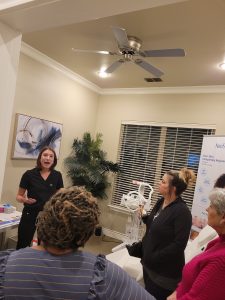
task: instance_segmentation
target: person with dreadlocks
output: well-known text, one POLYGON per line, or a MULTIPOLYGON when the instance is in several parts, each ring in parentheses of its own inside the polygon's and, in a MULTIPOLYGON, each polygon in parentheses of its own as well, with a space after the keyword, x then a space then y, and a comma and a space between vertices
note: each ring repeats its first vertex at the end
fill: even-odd
POLYGON ((47 300, 52 299, 74 299, 83 300, 90 299, 125 300, 129 299, 136 300, 156 300, 151 295, 136 282, 128 276, 128 274, 116 265, 106 260, 105 256, 101 255, 94 255, 80 250, 79 247, 83 247, 93 233, 98 222, 99 210, 96 200, 92 195, 83 188, 79 187, 74 187, 67 189, 62 189, 51 197, 46 203, 43 210, 39 214, 37 220, 37 234, 40 241, 40 245, 21 249, 13 252, 0 252, 0 299, 14 299, 18 300, 31 299, 47 300))

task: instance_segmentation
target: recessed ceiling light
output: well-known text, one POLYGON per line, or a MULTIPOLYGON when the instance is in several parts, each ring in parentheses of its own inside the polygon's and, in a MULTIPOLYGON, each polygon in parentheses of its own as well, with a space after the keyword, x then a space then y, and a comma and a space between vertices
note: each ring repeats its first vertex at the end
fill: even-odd
POLYGON ((110 76, 110 74, 105 72, 105 68, 102 68, 101 70, 97 72, 98 76, 102 78, 106 78, 110 76))
POLYGON ((103 51, 101 50, 97 52, 100 54, 106 54, 106 55, 111 53, 108 51, 103 51))
POLYGON ((221 63, 219 66, 220 69, 225 70, 225 63, 221 63))

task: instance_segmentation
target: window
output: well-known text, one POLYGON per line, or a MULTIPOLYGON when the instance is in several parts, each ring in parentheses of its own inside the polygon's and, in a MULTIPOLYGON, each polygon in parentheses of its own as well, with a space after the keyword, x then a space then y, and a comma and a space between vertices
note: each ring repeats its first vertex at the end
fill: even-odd
MULTIPOLYGON (((184 167, 192 168, 197 176, 198 167, 201 151, 203 136, 215 134, 215 128, 195 128, 185 125, 177 127, 177 125, 169 124, 169 126, 124 123, 121 127, 120 141, 118 153, 118 158, 117 162, 120 164, 122 172, 116 176, 114 184, 113 195, 111 204, 115 207, 120 206, 122 195, 126 194, 130 191, 137 190, 137 186, 132 185, 132 181, 136 180, 149 183, 153 187, 154 191, 152 198, 152 205, 156 202, 159 196, 158 191, 158 185, 159 181, 165 172, 169 170, 178 170, 184 167)), ((194 185, 185 191, 183 197, 190 209, 191 208, 194 194, 194 185)), ((146 197, 148 192, 146 189, 146 197)))

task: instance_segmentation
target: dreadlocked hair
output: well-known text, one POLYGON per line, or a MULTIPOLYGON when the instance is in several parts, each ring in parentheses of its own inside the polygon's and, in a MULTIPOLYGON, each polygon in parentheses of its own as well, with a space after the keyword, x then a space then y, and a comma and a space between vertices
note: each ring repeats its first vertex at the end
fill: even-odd
POLYGON ((62 189, 54 195, 51 198, 45 205, 43 211, 39 213, 37 221, 37 233, 38 237, 42 242, 44 247, 52 246, 61 249, 76 249, 83 246, 93 233, 97 224, 98 224, 99 210, 96 199, 82 187, 74 187, 66 189, 62 189))
POLYGON ((196 177, 194 171, 190 169, 184 168, 183 168, 179 171, 174 171, 172 170, 165 173, 169 175, 172 177, 170 184, 175 187, 176 187, 176 195, 178 196, 182 194, 185 190, 195 182, 196 177))

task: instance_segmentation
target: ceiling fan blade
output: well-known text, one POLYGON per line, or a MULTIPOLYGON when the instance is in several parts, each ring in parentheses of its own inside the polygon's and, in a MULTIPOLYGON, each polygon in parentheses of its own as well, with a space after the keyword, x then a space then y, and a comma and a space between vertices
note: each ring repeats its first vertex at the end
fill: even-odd
POLYGON ((125 29, 118 27, 112 27, 113 32, 118 44, 119 48, 129 48, 129 43, 127 34, 125 29))
POLYGON ((140 52, 140 55, 146 57, 181 57, 185 56, 185 52, 184 49, 178 48, 176 49, 167 49, 151 50, 147 50, 140 52))
POLYGON ((157 77, 161 77, 164 73, 160 70, 147 62, 140 59, 136 59, 134 62, 141 67, 152 74, 157 77))
POLYGON ((116 70, 119 66, 122 66, 120 65, 126 61, 123 59, 121 59, 115 62, 105 70, 105 73, 111 73, 116 70))
POLYGON ((112 55, 119 55, 118 53, 114 52, 107 51, 103 50, 92 50, 80 49, 72 48, 72 51, 82 53, 92 53, 97 54, 112 55))

